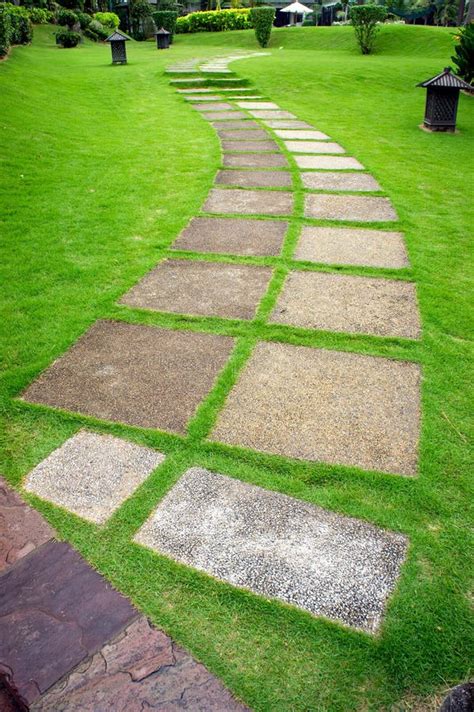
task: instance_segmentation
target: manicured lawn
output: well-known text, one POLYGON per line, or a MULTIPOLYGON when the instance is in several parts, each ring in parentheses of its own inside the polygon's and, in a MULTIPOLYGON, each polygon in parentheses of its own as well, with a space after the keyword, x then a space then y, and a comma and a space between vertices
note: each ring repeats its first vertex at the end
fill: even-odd
MULTIPOLYGON (((337 140, 378 179, 397 208, 413 268, 399 275, 416 281, 424 331, 422 342, 306 331, 264 324, 288 267, 292 232, 282 259, 250 259, 277 267, 271 289, 253 323, 152 314, 117 306, 115 301, 164 255, 167 247, 203 203, 220 162, 218 139, 210 127, 176 95, 162 69, 177 59, 223 54, 231 48, 255 49, 253 31, 179 37, 170 52, 158 53, 152 43, 128 45, 130 65, 111 68, 108 47, 88 44, 76 50, 56 49, 50 28, 37 28, 33 47, 17 48, 0 67, 2 180, 1 341, 5 370, 2 379, 1 471, 17 487, 33 466, 83 425, 152 445, 168 455, 166 462, 101 529, 30 497, 56 528, 160 626, 197 656, 255 711, 432 710, 443 690, 469 676, 469 652, 472 648, 469 593, 472 544, 468 531, 472 498, 468 448, 469 379, 472 368, 472 321, 467 304, 472 293, 472 249, 469 244, 473 176, 474 98, 461 96, 458 135, 430 135, 420 131, 425 93, 414 86, 451 63, 452 31, 434 28, 393 26, 382 28, 374 56, 358 55, 350 28, 296 28, 274 31, 268 57, 245 60, 232 66, 262 93, 337 140), (375 639, 227 586, 132 544, 131 537, 186 467, 196 464, 407 534, 411 543, 409 556, 380 635, 375 639), (407 478, 315 463, 309 464, 204 443, 218 411, 257 339, 269 339, 418 360, 423 366, 423 416, 419 478, 407 478), (192 422, 187 438, 107 423, 20 403, 14 398, 99 317, 240 336, 233 358, 192 422)), ((358 273, 381 274, 381 270, 359 268, 358 273)))

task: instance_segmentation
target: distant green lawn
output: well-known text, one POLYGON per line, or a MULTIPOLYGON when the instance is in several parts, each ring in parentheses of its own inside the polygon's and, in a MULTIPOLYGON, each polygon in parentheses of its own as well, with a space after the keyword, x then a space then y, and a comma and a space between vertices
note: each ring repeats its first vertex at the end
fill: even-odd
MULTIPOLYGON (((379 35, 376 54, 362 57, 356 50, 351 28, 295 28, 273 31, 271 56, 237 62, 232 68, 253 82, 258 91, 341 142, 378 179, 398 210, 413 267, 401 276, 416 280, 424 329, 422 343, 269 327, 263 323, 267 302, 254 324, 148 314, 116 306, 115 301, 151 267, 203 203, 221 160, 214 130, 176 94, 163 74, 164 65, 178 59, 226 53, 231 48, 256 49, 253 31, 178 37, 170 52, 158 52, 152 43, 128 43, 129 65, 112 68, 108 46, 88 44, 73 50, 59 50, 53 43, 52 28, 36 28, 33 47, 15 48, 9 60, 0 64, 1 132, 1 339, 4 368, 0 406, 3 418, 0 471, 16 486, 36 463, 84 424, 154 446, 169 455, 163 469, 149 479, 101 530, 38 500, 30 498, 58 530, 157 623, 199 658, 251 707, 259 711, 432 710, 444 689, 468 677, 472 644, 469 594, 472 545, 468 531, 473 497, 469 477, 468 420, 472 363, 472 322, 467 302, 472 294, 472 250, 469 245, 472 215, 474 98, 460 96, 459 135, 430 135, 419 130, 424 108, 424 91, 414 86, 451 63, 452 30, 387 25, 379 35), (232 588, 131 544, 131 536, 188 465, 199 464, 407 534, 411 542, 409 557, 380 635, 376 639, 232 588), (423 365, 423 423, 419 478, 405 478, 316 463, 306 464, 204 443, 204 437, 256 338, 271 338, 417 360, 423 365), (233 362, 192 422, 188 439, 106 423, 19 403, 14 397, 100 317, 241 335, 233 362)), ((285 256, 278 264, 277 282, 292 263, 285 256)))

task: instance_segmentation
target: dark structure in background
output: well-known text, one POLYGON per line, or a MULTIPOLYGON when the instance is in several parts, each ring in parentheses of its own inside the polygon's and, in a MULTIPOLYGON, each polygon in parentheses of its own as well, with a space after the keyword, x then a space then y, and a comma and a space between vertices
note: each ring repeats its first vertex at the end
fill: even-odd
POLYGON ((125 42, 129 40, 127 36, 116 30, 105 40, 110 43, 112 55, 112 64, 126 64, 127 62, 126 49, 125 42))
POLYGON ((417 85, 427 89, 425 113, 423 124, 427 129, 434 131, 455 131, 459 92, 462 89, 472 92, 472 87, 464 81, 452 73, 450 67, 447 67, 438 75, 417 85))
POLYGON ((169 48, 170 42, 170 33, 162 27, 162 28, 155 33, 156 34, 157 48, 160 49, 165 49, 169 48))

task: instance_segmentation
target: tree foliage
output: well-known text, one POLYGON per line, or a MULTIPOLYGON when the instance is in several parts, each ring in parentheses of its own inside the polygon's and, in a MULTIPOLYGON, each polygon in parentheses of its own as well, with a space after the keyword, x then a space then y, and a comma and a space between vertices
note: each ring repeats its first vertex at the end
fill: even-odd
POLYGON ((386 9, 378 5, 369 4, 365 5, 357 5, 350 8, 350 18, 355 31, 356 38, 362 53, 367 54, 371 53, 373 49, 376 34, 378 29, 377 25, 385 20, 387 13, 386 9))
POLYGON ((457 74, 467 82, 473 85, 474 81, 474 21, 460 29, 456 37, 457 43, 454 50, 455 54, 451 58, 456 66, 457 74))

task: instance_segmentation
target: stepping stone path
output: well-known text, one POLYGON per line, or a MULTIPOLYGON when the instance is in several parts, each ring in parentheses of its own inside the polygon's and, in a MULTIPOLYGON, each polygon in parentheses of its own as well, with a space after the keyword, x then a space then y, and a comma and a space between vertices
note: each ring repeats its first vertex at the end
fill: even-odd
MULTIPOLYGON (((194 217, 172 244, 166 256, 119 300, 123 307, 175 314, 176 329, 106 321, 98 322, 28 387, 23 400, 132 425, 177 433, 186 438, 190 421, 207 396, 216 403, 213 390, 240 337, 209 333, 207 323, 189 320, 206 317, 243 320, 232 334, 253 334, 245 319, 269 328, 267 341, 258 341, 234 378, 223 404, 218 408, 207 441, 289 458, 405 476, 417 475, 421 373, 417 363, 353 352, 359 342, 351 339, 349 351, 294 345, 286 342, 317 330, 349 335, 358 334, 371 348, 377 339, 419 339, 421 332, 415 285, 405 277, 321 271, 321 264, 397 270, 410 268, 402 233, 396 228, 397 214, 388 197, 353 193, 384 191, 359 161, 325 133, 264 97, 230 72, 230 62, 267 53, 239 54, 176 65, 168 71, 194 71, 197 76, 171 80, 182 102, 188 101, 216 130, 222 146, 222 164, 199 216, 194 217), (268 291, 275 265, 281 277, 270 295, 268 291), (266 294, 265 311, 257 311, 266 294)), ((405 537, 277 493, 195 467, 184 473, 136 534, 137 543, 235 585, 370 633, 380 628, 388 599, 394 590, 408 543, 405 537)), ((24 484, 29 491, 98 524, 103 524, 164 458, 161 453, 82 431, 31 471, 24 484), (82 466, 83 439, 93 438, 89 463, 82 466)), ((93 657, 91 679, 83 686, 73 683, 70 694, 90 694, 99 661, 93 657)), ((140 633, 130 629, 130 639, 140 633)))

